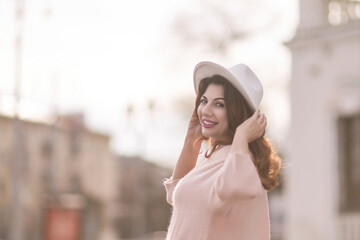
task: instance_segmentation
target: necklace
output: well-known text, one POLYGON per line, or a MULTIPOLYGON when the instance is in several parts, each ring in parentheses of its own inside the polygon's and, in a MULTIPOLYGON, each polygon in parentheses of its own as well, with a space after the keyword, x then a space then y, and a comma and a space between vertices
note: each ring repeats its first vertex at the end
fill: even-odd
POLYGON ((225 145, 217 144, 219 145, 215 145, 214 147, 212 146, 206 151, 205 156, 207 158, 208 158, 217 150, 224 146, 225 145))

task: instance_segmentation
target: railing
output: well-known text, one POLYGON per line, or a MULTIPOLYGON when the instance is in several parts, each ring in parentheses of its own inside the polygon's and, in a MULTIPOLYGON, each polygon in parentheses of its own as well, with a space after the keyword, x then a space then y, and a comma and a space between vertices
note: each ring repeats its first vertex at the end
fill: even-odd
POLYGON ((360 238, 360 213, 354 213, 350 214, 342 214, 339 216, 338 223, 338 238, 336 239, 343 240, 359 240, 360 238))
POLYGON ((358 9, 360 5, 360 0, 328 0, 328 20, 331 25, 338 25, 347 23, 351 21, 357 21, 360 19, 360 15, 358 9))

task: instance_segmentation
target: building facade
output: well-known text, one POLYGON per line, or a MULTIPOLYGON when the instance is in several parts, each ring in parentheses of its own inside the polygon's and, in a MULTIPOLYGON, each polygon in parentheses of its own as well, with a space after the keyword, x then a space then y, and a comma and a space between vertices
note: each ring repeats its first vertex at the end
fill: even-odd
POLYGON ((11 117, 0 116, 0 235, 0 239, 26 239, 31 240, 48 239, 90 240, 101 239, 115 239, 114 210, 117 206, 116 199, 118 194, 115 158, 109 149, 109 136, 90 131, 84 127, 81 115, 60 117, 56 124, 49 124, 15 119, 11 117))
POLYGON ((289 162, 286 171, 285 197, 287 202, 285 234, 284 239, 289 240, 351 240, 360 239, 360 20, 360 1, 354 1, 300 0, 300 20, 297 33, 293 40, 287 44, 292 53, 291 104, 292 109, 291 118, 291 142, 287 152, 289 162))

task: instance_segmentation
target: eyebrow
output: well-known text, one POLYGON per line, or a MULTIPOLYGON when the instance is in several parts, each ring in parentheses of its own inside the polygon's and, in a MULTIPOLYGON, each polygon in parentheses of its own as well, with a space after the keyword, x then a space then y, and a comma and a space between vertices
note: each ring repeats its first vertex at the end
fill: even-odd
MULTIPOLYGON (((218 98, 213 99, 215 100, 226 100, 224 98, 220 97, 218 98)), ((201 97, 207 99, 206 96, 202 95, 204 96, 201 97)))

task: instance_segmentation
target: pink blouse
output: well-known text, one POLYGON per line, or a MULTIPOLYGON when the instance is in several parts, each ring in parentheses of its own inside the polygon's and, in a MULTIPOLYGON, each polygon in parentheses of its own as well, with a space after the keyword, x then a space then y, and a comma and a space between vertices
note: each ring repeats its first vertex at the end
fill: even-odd
POLYGON ((230 145, 221 148, 214 152, 210 158, 206 158, 200 162, 185 176, 181 179, 165 179, 164 183, 167 193, 167 200, 173 207, 172 214, 166 240, 270 240, 270 234, 267 192, 263 187, 257 171, 250 156, 242 152, 230 153, 230 145))

